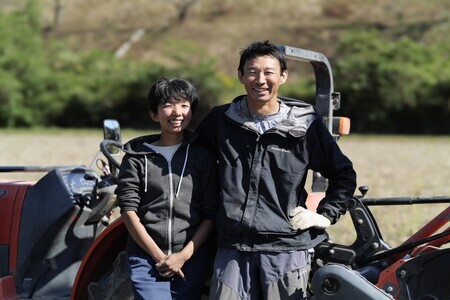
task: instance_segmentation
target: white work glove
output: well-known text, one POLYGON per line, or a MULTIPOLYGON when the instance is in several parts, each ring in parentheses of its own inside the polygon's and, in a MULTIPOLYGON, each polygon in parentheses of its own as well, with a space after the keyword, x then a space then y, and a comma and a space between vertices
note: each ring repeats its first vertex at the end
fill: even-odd
POLYGON ((316 213, 300 206, 291 210, 290 215, 291 219, 290 223, 293 229, 298 230, 296 229, 303 230, 307 229, 313 227, 324 229, 329 227, 331 224, 330 220, 322 215, 316 213))

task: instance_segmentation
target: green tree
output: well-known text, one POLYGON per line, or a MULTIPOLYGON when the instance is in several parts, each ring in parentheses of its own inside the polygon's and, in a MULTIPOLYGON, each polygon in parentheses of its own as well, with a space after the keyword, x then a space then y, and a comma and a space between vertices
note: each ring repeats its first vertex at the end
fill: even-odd
POLYGON ((37 1, 27 0, 22 11, 8 14, 0 12, 0 35, 2 38, 2 43, 0 43, 0 77, 2 84, 0 87, 0 125, 7 126, 22 126, 30 125, 39 114, 33 110, 32 100, 43 88, 43 82, 46 82, 40 78, 48 75, 45 69, 42 52, 42 40, 40 36, 39 13, 37 1))
POLYGON ((357 131, 390 132, 426 132, 438 130, 449 122, 445 120, 436 120, 432 125, 427 119, 439 116, 448 118, 449 111, 448 92, 444 87, 448 86, 449 78, 448 73, 449 64, 445 45, 424 45, 407 38, 402 38, 397 41, 389 41, 382 39, 376 31, 365 31, 363 32, 353 32, 345 36, 337 47, 338 58, 335 69, 335 79, 337 88, 342 94, 344 103, 342 107, 343 112, 352 118, 352 127, 357 131))
MULTIPOLYGON (((2 13, 0 20, 0 33, 3 38, 0 47, 0 114, 0 125, 11 127, 51 126, 68 127, 97 127, 104 118, 116 118, 127 127, 148 127, 150 122, 147 113, 146 94, 150 85, 160 76, 182 76, 193 81, 199 90, 201 100, 196 119, 200 118, 217 100, 224 86, 223 81, 216 72, 213 60, 205 59, 190 61, 189 55, 175 57, 179 62, 177 67, 169 68, 157 63, 117 59, 112 52, 94 50, 77 53, 58 43, 47 44, 44 50, 39 23, 39 11, 37 1, 29 0, 21 10, 14 13, 2 13)), ((179 55, 179 50, 173 52, 179 55)))

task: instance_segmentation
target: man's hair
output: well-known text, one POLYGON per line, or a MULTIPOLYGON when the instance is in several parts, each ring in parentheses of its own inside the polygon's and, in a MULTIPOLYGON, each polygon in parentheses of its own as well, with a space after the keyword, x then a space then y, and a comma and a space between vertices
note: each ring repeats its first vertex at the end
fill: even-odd
POLYGON ((149 110, 154 113, 157 113, 158 105, 161 104, 165 104, 171 101, 181 101, 186 100, 190 102, 191 106, 192 113, 193 113, 198 103, 199 98, 198 93, 194 86, 187 80, 178 78, 170 79, 163 77, 161 77, 151 86, 147 96, 149 110))
POLYGON ((285 57, 283 52, 275 45, 267 40, 262 42, 257 41, 252 43, 246 48, 240 51, 240 60, 238 70, 242 76, 244 72, 244 66, 247 61, 261 56, 271 56, 275 58, 279 61, 281 68, 281 72, 287 71, 287 65, 285 57))

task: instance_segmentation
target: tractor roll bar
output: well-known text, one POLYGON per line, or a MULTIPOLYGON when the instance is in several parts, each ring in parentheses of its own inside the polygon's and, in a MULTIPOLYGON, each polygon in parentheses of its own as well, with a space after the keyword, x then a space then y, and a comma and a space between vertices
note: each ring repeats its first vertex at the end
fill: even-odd
MULTIPOLYGON (((339 109, 340 103, 340 93, 334 91, 334 85, 331 65, 327 57, 321 53, 309 50, 282 45, 276 46, 283 52, 286 58, 308 63, 312 66, 315 76, 316 96, 314 105, 317 111, 318 115, 323 121, 330 133, 333 134, 333 110, 339 109)), ((313 172, 313 177, 312 192, 321 192, 325 191, 328 183, 326 179, 317 172, 313 172)))
POLYGON ((315 106, 319 115, 324 121, 331 133, 332 129, 333 110, 339 110, 340 94, 334 91, 332 71, 330 63, 327 57, 323 54, 318 52, 282 45, 277 47, 284 53, 286 58, 292 59, 309 63, 312 67, 314 71, 316 84, 316 93, 315 106))

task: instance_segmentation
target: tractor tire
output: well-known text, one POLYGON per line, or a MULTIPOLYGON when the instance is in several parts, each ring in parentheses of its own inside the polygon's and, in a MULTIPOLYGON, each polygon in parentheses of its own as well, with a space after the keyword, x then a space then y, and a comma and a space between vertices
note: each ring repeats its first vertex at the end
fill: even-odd
POLYGON ((134 298, 131 282, 129 276, 127 252, 121 252, 114 261, 112 270, 108 272, 97 282, 92 283, 88 286, 89 298, 91 300, 133 300, 134 298))

